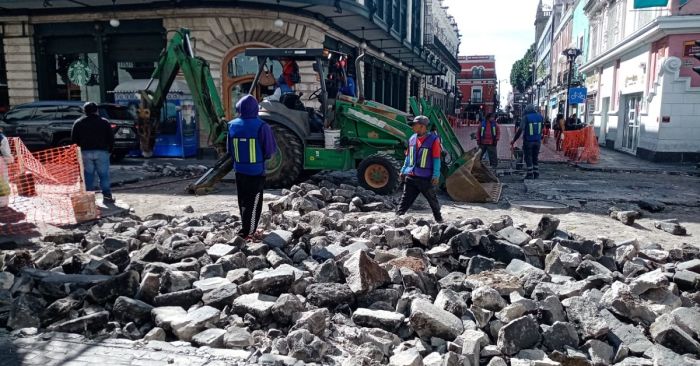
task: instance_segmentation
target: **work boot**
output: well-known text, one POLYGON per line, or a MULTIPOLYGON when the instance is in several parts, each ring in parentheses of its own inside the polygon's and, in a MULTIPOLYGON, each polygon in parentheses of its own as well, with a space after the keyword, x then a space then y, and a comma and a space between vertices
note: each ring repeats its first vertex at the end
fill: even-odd
POLYGON ((523 179, 525 180, 529 180, 534 179, 534 175, 531 173, 527 173, 524 177, 523 179))
POLYGON ((533 179, 539 179, 539 174, 538 172, 534 172, 533 175, 533 179))
POLYGON ((103 203, 106 204, 112 204, 116 201, 113 196, 109 195, 103 195, 103 203))

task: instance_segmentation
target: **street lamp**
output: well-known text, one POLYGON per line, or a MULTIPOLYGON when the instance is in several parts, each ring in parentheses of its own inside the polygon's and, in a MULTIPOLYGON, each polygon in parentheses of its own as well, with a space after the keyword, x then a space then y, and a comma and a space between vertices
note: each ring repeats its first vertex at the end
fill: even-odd
POLYGON ((582 55, 582 50, 574 47, 566 48, 561 54, 566 57, 568 61, 569 65, 566 96, 566 101, 565 118, 568 119, 569 113, 569 92, 571 87, 573 70, 574 68, 574 63, 577 58, 582 55))

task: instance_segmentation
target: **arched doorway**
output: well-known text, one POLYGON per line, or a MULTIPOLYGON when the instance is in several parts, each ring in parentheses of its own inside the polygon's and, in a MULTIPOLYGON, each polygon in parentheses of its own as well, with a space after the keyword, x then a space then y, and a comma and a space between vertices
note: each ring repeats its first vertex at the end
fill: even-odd
MULTIPOLYGON (((236 115, 235 108, 236 102, 241 98, 249 93, 258 67, 256 58, 245 56, 245 50, 249 48, 269 48, 273 46, 263 43, 248 43, 237 47, 228 52, 222 63, 222 95, 227 119, 231 119, 236 115)), ((282 67, 276 60, 271 67, 276 78, 281 74, 282 67)), ((254 94, 258 100, 263 96, 259 88, 255 88, 254 94)))

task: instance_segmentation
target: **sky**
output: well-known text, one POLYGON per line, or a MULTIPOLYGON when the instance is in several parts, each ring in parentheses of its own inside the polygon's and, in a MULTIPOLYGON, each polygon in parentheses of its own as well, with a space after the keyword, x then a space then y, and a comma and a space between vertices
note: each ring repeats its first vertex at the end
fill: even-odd
MULTIPOLYGON (((530 45, 535 42, 535 31, 534 24, 537 7, 539 0, 443 0, 443 6, 449 6, 448 13, 454 16, 457 21, 461 35, 461 42, 459 55, 495 55, 497 76, 499 80, 504 79, 509 80, 511 67, 514 62, 523 57, 530 45)), ((508 93, 511 89, 510 82, 502 81, 501 86, 501 105, 505 105, 508 93)))

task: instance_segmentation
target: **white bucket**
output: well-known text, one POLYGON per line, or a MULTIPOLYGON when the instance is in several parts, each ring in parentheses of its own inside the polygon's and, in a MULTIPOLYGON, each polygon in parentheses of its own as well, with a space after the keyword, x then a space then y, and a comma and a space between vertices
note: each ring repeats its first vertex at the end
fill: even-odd
POLYGON ((334 149, 338 147, 339 146, 340 134, 341 130, 336 130, 328 129, 324 131, 325 147, 327 149, 334 149))

